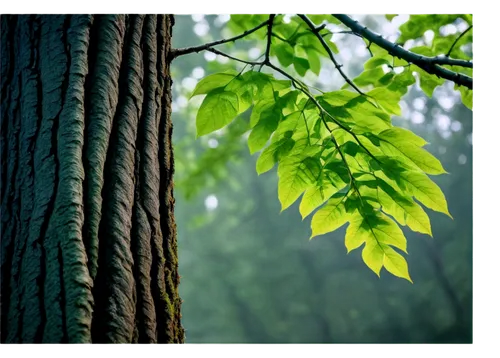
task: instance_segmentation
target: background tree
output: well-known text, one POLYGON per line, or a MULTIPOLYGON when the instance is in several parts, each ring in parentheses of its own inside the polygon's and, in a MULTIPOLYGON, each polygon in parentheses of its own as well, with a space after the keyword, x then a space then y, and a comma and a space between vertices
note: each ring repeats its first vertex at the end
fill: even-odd
MULTIPOLYGON (((169 16, 58 16, 2 17, 2 341, 32 342, 37 341, 180 342, 184 338, 180 323, 180 300, 178 296, 177 249, 173 216, 170 100, 170 59, 202 49, 197 47, 169 51, 173 18, 169 16)), ((256 90, 238 91, 245 86, 261 90, 261 98, 269 93, 263 80, 281 87, 279 97, 291 92, 297 101, 292 106, 299 104, 300 96, 306 96, 309 105, 322 96, 311 93, 299 78, 311 70, 319 72, 323 57, 342 69, 334 59, 335 43, 322 41, 327 24, 319 25, 325 20, 339 23, 333 16, 315 17, 295 16, 289 25, 283 16, 232 17, 227 27, 236 35, 241 32, 263 48, 263 60, 239 59, 254 67, 254 71, 229 73, 241 86, 234 87, 238 103, 257 107, 256 90), (277 71, 285 80, 265 75, 261 67, 277 71), (293 65, 292 75, 272 63, 275 55, 283 68, 293 65), (297 33, 302 34, 298 43, 286 45, 297 33)), ((385 102, 381 110, 393 109, 411 82, 400 82, 409 71, 408 62, 397 62, 378 44, 347 18, 339 17, 353 32, 365 37, 374 56, 360 76, 351 81, 344 71, 342 76, 360 92, 367 86, 378 88, 393 84, 401 93, 385 102), (397 66, 403 68, 403 76, 393 76, 397 66), (383 65, 393 70, 386 76, 383 65)), ((471 55, 466 47, 457 58, 428 56, 441 53, 432 47, 413 50, 432 59, 407 58, 419 72, 422 88, 431 93, 442 82, 434 74, 449 76, 446 63, 453 61, 467 70, 449 79, 468 86, 471 55)), ((275 341, 277 330, 266 328, 266 324, 253 325, 252 309, 234 285, 228 285, 228 295, 237 304, 234 308, 248 336, 258 341, 275 341)), ((218 128, 208 127, 205 118, 225 125, 234 111, 220 112, 220 105, 208 110, 202 103, 198 123, 198 135, 218 128)), ((236 147, 242 134, 248 130, 248 115, 238 106, 242 117, 228 128, 226 149, 236 147)), ((301 252, 298 256, 313 287, 331 287, 321 274, 322 270, 310 267, 311 256, 301 252)), ((233 104, 231 91, 222 91, 208 78, 197 87, 197 93, 215 91, 206 97, 233 104)), ((319 341, 330 341, 335 333, 321 309, 306 313, 321 325, 319 341)), ((267 138, 250 134, 251 151, 261 149, 276 128, 270 130, 265 122, 260 122, 267 138)), ((402 32, 410 39, 421 37, 420 31, 430 25, 421 18, 409 20, 420 30, 402 32)), ((456 39, 469 43, 472 39, 463 35, 445 38, 453 55, 456 39)), ((360 158, 349 147, 347 139, 337 150, 337 156, 349 151, 357 162, 360 158)), ((457 21, 471 21, 468 17, 456 17, 431 22, 444 25, 457 21)), ((464 102, 471 106, 471 93, 460 86, 464 102)), ((213 158, 220 159, 218 169, 225 166, 225 157, 218 151, 213 158)), ((204 45, 203 49, 228 56, 211 46, 204 45)), ((276 322, 286 313, 276 307, 276 322)), ((266 236, 263 224, 256 237, 266 236)))

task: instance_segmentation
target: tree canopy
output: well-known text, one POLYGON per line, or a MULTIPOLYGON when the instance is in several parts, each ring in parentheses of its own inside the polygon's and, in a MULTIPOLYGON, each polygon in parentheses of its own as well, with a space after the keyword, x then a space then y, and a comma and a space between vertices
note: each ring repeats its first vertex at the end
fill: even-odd
MULTIPOLYGON (((283 212, 301 197, 299 209, 303 219, 311 215, 311 238, 334 231, 348 223, 344 244, 348 252, 363 246, 362 259, 371 270, 379 275, 383 267, 395 276, 411 280, 406 261, 402 253, 407 253, 406 239, 400 226, 406 226, 413 231, 432 236, 431 221, 421 205, 451 217, 445 196, 439 187, 429 176, 447 174, 440 161, 425 149, 426 140, 409 130, 393 125, 391 117, 401 115, 400 100, 416 82, 430 98, 437 87, 451 81, 460 92, 463 104, 472 109, 472 15, 413 15, 400 26, 398 39, 386 39, 347 15, 233 15, 227 25, 229 33, 227 38, 192 47, 180 48, 172 52, 173 58, 194 52, 207 51, 230 60, 220 71, 204 77, 194 88, 191 97, 204 96, 196 116, 196 134, 202 136, 230 127, 229 134, 236 138, 245 135, 250 153, 260 152, 256 165, 259 175, 278 165, 278 196, 283 212), (337 34, 353 35, 364 42, 369 57, 359 75, 350 79, 337 59, 339 51, 336 41, 337 34), (318 76, 329 60, 346 84, 341 88, 322 89, 308 84, 310 76, 318 76), (238 45, 242 42, 250 42, 261 48, 262 53, 251 60, 238 45), (449 24, 460 25, 462 32, 450 34, 446 29, 449 24), (221 51, 218 46, 227 45, 228 51, 221 51)), ((229 148, 220 147, 215 156, 228 156, 229 148)), ((396 15, 387 15, 389 21, 396 15)))

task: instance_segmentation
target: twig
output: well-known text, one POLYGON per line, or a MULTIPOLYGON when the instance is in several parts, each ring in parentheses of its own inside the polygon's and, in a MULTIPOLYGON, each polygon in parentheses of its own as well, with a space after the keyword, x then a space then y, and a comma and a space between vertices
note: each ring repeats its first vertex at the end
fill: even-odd
POLYGON ((336 32, 332 32, 332 34, 341 34, 352 35, 357 36, 363 38, 361 35, 356 33, 352 31, 334 31, 336 32))
POLYGON ((205 50, 222 56, 236 61, 251 65, 255 66, 256 65, 262 65, 263 62, 249 61, 237 58, 232 56, 213 48, 207 48, 205 50))
POLYGON ((334 64, 336 68, 348 84, 352 87, 359 93, 364 96, 364 94, 347 76, 341 69, 341 65, 337 62, 334 56, 332 51, 324 39, 319 33, 319 31, 324 28, 322 26, 316 27, 314 23, 305 15, 301 15, 297 15, 307 24, 313 33, 319 40, 324 48, 327 52, 331 60, 334 64))
POLYGON ((271 17, 269 19, 257 26, 251 29, 246 31, 239 35, 228 39, 223 39, 216 41, 197 46, 190 47, 177 49, 171 49, 169 56, 172 60, 180 56, 196 52, 200 52, 208 49, 214 46, 230 42, 232 42, 249 35, 254 32, 267 25, 270 21, 271 17))
POLYGON ((473 26, 471 24, 469 27, 456 38, 454 42, 445 56, 448 58, 453 50, 453 49, 456 44, 467 32, 471 30, 473 26))
MULTIPOLYGON (((387 51, 392 55, 405 60, 410 63, 414 64, 430 74, 432 74, 454 82, 459 85, 463 85, 471 90, 473 86, 473 79, 466 75, 441 67, 436 64, 436 57, 428 57, 414 53, 405 49, 397 44, 391 42, 376 34, 358 22, 346 15, 338 14, 333 16, 355 32, 360 34, 366 39, 376 44, 387 51)), ((438 57, 440 62, 444 65, 442 58, 438 57)), ((445 64, 450 64, 449 62, 445 64)))

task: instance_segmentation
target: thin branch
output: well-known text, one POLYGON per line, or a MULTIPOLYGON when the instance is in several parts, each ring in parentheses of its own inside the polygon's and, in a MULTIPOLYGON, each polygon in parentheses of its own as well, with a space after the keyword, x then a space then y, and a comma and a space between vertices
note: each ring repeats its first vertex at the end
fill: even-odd
POLYGON ((353 31, 360 34, 366 39, 376 44, 387 51, 391 55, 405 60, 410 63, 414 64, 430 74, 432 74, 454 82, 459 85, 463 85, 471 90, 473 86, 473 79, 466 75, 438 66, 435 57, 428 57, 414 53, 405 49, 397 44, 391 42, 385 39, 380 35, 376 34, 358 22, 346 15, 339 14, 335 15, 332 15, 353 31))
POLYGON ((341 69, 341 65, 337 62, 334 56, 332 51, 324 39, 319 33, 320 30, 324 28, 320 26, 316 28, 315 24, 305 15, 301 15, 297 15, 307 24, 313 33, 319 40, 324 48, 327 52, 331 60, 334 64, 336 68, 348 84, 352 87, 359 93, 364 96, 364 94, 347 76, 341 69))
POLYGON ((196 52, 197 53, 210 48, 214 46, 230 42, 232 42, 247 36, 265 26, 270 22, 271 18, 257 26, 251 29, 246 31, 239 35, 228 39, 223 39, 216 41, 197 46, 190 47, 177 49, 172 49, 169 55, 171 59, 175 59, 177 57, 188 54, 196 52))
POLYGON ((270 54, 272 39, 272 30, 274 17, 277 16, 271 14, 269 17, 268 21, 267 36, 267 43, 266 47, 265 56, 264 62, 269 62, 270 54))
POLYGON ((233 60, 247 64, 255 66, 256 65, 262 65, 263 63, 264 62, 249 61, 237 58, 232 56, 213 48, 208 48, 204 50, 211 52, 233 60))
POLYGON ((473 26, 471 24, 467 29, 458 36, 454 42, 445 56, 448 57, 449 57, 454 48, 457 43, 467 32, 471 30, 473 26))
POLYGON ((332 34, 341 34, 352 35, 357 36, 362 38, 364 37, 359 34, 358 34, 353 31, 334 31, 336 32, 332 32, 332 34))
POLYGON ((447 57, 446 58, 447 55, 443 56, 430 57, 431 61, 431 62, 437 65, 442 65, 459 66, 469 68, 473 68, 473 62, 471 61, 459 59, 455 59, 447 57))

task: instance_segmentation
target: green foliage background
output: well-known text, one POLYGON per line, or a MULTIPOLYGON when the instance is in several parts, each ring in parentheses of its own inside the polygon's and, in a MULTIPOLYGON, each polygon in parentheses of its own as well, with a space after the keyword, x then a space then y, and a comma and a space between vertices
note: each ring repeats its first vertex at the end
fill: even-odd
MULTIPOLYGON (((408 262, 413 285, 382 272, 380 280, 365 268, 360 253, 345 254, 345 227, 310 241, 310 217, 302 222, 301 215, 309 212, 297 202, 283 212, 278 197, 276 168, 260 176, 256 172, 259 168, 258 155, 250 155, 246 140, 249 121, 235 120, 225 129, 196 140, 195 116, 202 99, 187 101, 203 69, 204 74, 226 71, 236 66, 218 57, 212 62, 210 56, 198 55, 184 56, 175 61, 174 73, 179 82, 174 88, 176 101, 174 111, 177 198, 176 215, 178 221, 183 319, 188 342, 466 342, 471 340, 472 264, 472 113, 462 103, 450 84, 433 78, 411 87, 404 99, 403 109, 393 121, 394 125, 409 129, 431 143, 425 148, 436 156, 449 174, 432 178, 444 192, 453 221, 444 215, 428 211, 434 238, 402 228, 407 240, 408 262)), ((351 52, 351 60, 344 68, 357 85, 363 86, 363 80, 381 74, 381 64, 391 64, 392 59, 372 47, 375 57, 367 62, 369 53, 353 50, 362 39, 341 35, 331 46, 335 53, 351 52)), ((177 16, 174 38, 183 46, 197 44, 227 36, 222 16, 208 16, 203 19, 177 16), (193 27, 200 34, 207 33, 198 38, 193 32, 193 27)), ((327 64, 317 65, 315 59, 307 58, 311 71, 306 70, 300 51, 283 44, 270 54, 276 55, 280 64, 305 77, 308 82, 331 91, 340 88, 343 83, 331 68, 326 85, 317 74, 328 70, 327 64), (295 51, 292 62, 287 63, 291 51, 295 51)), ((411 17, 405 25, 414 38, 421 36, 429 29, 439 30, 436 20, 411 17)), ((243 41, 229 47, 231 53, 246 55, 249 47, 266 45, 258 41, 243 41)), ((387 28, 387 20, 380 16, 368 16, 362 21, 375 31, 387 28)), ((433 40, 423 40, 419 47, 422 54, 445 41, 436 36, 433 40)), ((260 150, 265 143, 253 143, 249 134, 250 152, 260 150)), ((462 89, 462 101, 471 106, 471 96, 462 89)), ((232 99, 227 97, 228 110, 237 113, 241 110, 231 105, 232 99)), ((307 55, 314 52, 307 48, 312 45, 306 42, 297 47, 304 47, 307 55)), ((446 46, 457 37, 450 35, 446 46)), ((229 26, 240 24, 233 18, 229 26)), ((257 17, 248 21, 262 22, 257 17)), ((217 102, 217 110, 225 109, 217 102)))

